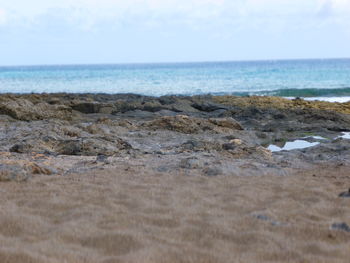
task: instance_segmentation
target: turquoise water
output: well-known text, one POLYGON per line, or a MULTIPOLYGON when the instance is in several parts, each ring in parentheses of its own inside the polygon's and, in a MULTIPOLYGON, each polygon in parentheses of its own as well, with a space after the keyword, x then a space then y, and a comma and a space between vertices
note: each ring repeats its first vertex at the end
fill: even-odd
POLYGON ((18 93, 44 92, 49 93, 57 92, 94 93, 133 93, 157 96, 171 94, 180 94, 184 95, 205 94, 266 95, 274 95, 288 97, 339 97, 350 96, 350 59, 335 59, 333 60, 299 60, 228 62, 153 64, 98 65, 44 66, 0 67, 0 92, 5 93, 9 92, 18 93))

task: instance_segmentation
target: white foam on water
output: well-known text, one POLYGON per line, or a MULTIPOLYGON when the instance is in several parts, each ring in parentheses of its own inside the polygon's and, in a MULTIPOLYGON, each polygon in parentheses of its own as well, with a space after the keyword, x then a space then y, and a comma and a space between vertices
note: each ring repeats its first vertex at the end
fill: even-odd
POLYGON ((350 97, 311 97, 309 98, 304 98, 305 100, 310 101, 321 101, 332 102, 336 102, 343 103, 348 102, 350 101, 350 97))

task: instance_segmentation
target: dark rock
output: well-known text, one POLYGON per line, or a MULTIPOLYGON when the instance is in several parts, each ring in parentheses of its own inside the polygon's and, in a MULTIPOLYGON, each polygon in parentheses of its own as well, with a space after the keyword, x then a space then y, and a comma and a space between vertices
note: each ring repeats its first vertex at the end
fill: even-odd
POLYGON ((242 118, 251 118, 258 119, 258 120, 264 117, 265 114, 263 110, 255 107, 250 106, 248 107, 243 109, 239 112, 236 113, 238 114, 234 114, 242 118))
POLYGON ((108 156, 102 154, 98 154, 96 158, 96 161, 99 162, 106 162, 106 161, 108 158, 108 156))
POLYGON ((350 198, 350 188, 348 191, 340 193, 339 196, 340 197, 346 198, 350 198))
POLYGON ((141 98, 143 99, 131 100, 119 100, 115 102, 113 106, 114 108, 113 114, 120 113, 124 113, 130 111, 135 111, 137 110, 149 112, 157 112, 163 109, 167 109, 169 108, 163 105, 157 100, 153 98, 141 98))
POLYGON ((9 150, 11 152, 19 153, 23 153, 28 152, 28 148, 27 145, 23 144, 16 144, 12 146, 9 150))
POLYGON ((82 142, 79 140, 69 140, 71 141, 66 140, 68 141, 63 141, 59 143, 58 147, 56 150, 59 154, 68 155, 81 155, 83 150, 82 148, 83 148, 82 142))
POLYGON ((224 139, 229 140, 231 140, 238 139, 236 135, 227 135, 229 136, 225 136, 224 139))
POLYGON ((218 110, 223 110, 221 109, 228 110, 229 108, 229 107, 224 105, 211 102, 196 102, 191 105, 191 106, 196 109, 201 111, 208 112, 212 112, 218 110))
POLYGON ((229 111, 225 109, 220 109, 213 111, 209 113, 210 117, 215 118, 222 118, 231 117, 230 111, 229 111))
POLYGON ((274 120, 275 119, 278 120, 286 119, 287 117, 287 115, 283 113, 277 113, 273 115, 274 120))
POLYGON ((229 150, 234 150, 236 147, 236 145, 232 143, 224 143, 222 146, 223 149, 228 151, 229 150))
POLYGON ((268 216, 263 214, 257 214, 253 216, 256 218, 256 219, 268 222, 272 225, 275 226, 281 226, 286 224, 276 221, 275 221, 268 216))
POLYGON ((270 221, 271 220, 268 216, 260 214, 259 214, 255 216, 257 217, 256 218, 260 220, 266 221, 270 221))
POLYGON ((182 112, 187 114, 195 112, 198 112, 198 110, 194 108, 188 103, 186 103, 180 102, 169 106, 172 111, 178 112, 182 112))
POLYGON ((346 223, 342 222, 343 223, 334 223, 331 225, 331 229, 334 230, 338 230, 348 232, 350 232, 350 228, 346 223))
POLYGON ((78 103, 71 106, 74 110, 87 114, 96 113, 98 113, 100 108, 100 104, 99 104, 95 102, 80 102, 82 103, 78 103))
POLYGON ((61 104, 61 100, 58 98, 52 97, 54 98, 48 98, 50 99, 46 102, 52 105, 56 105, 61 104))

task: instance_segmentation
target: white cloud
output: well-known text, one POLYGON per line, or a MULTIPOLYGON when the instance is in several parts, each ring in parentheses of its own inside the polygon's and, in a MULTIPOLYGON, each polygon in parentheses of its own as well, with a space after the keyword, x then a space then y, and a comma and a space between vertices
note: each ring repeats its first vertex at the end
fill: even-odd
POLYGON ((0 8, 0 26, 6 23, 6 19, 7 19, 5 10, 0 8))
POLYGON ((59 0, 33 0, 29 1, 17 0, 0 0, 0 24, 6 21, 17 24, 22 23, 28 25, 28 21, 35 24, 41 23, 41 19, 53 16, 81 29, 88 30, 101 23, 107 22, 116 24, 133 23, 156 26, 171 23, 178 23, 197 28, 211 26, 230 25, 249 27, 249 26, 280 27, 285 24, 305 26, 305 19, 332 17, 335 23, 347 25, 350 15, 350 0, 223 0, 59 0))

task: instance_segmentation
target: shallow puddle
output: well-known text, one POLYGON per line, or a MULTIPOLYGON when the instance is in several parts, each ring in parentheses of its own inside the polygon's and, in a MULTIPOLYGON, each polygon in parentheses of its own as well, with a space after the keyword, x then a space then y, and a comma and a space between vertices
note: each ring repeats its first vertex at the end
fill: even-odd
POLYGON ((302 149, 311 147, 320 144, 319 142, 310 142, 303 140, 294 140, 296 141, 288 142, 282 147, 282 148, 276 145, 271 145, 267 148, 272 152, 277 152, 286 150, 287 151, 297 149, 302 149))
MULTIPOLYGON (((305 140, 296 140, 294 141, 286 142, 286 144, 282 147, 280 147, 276 145, 272 145, 268 146, 268 149, 272 152, 288 151, 298 149, 303 149, 318 145, 321 142, 309 142, 305 140)), ((335 138, 337 138, 350 139, 350 132, 344 132, 339 136, 335 138)), ((312 138, 316 140, 327 140, 326 138, 319 136, 307 136, 302 139, 312 138)))
POLYGON ((350 139, 350 132, 343 132, 343 135, 342 135, 337 138, 350 139))

